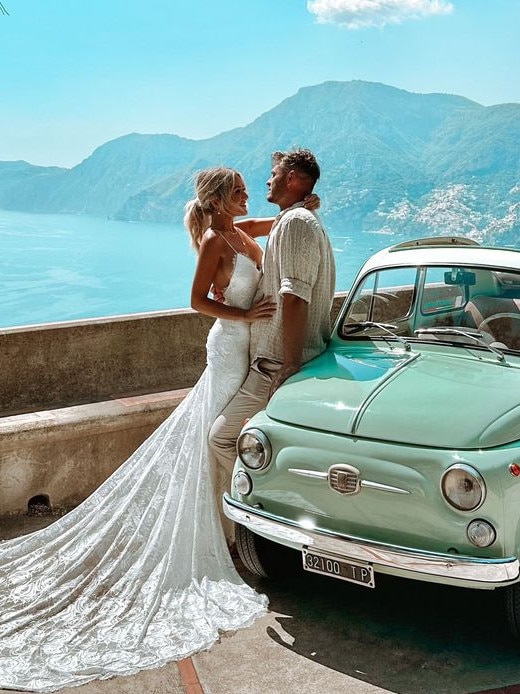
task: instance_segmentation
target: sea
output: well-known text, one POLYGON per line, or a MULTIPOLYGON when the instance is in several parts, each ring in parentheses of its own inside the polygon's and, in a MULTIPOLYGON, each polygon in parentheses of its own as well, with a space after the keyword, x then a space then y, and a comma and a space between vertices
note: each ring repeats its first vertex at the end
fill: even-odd
MULTIPOLYGON (((195 252, 191 249, 187 233, 181 223, 132 223, 85 216, 34 214, 0 210, 0 328, 30 325, 189 307, 191 283, 196 261, 195 252)), ((337 292, 349 289, 362 262, 374 252, 401 240, 389 234, 353 233, 329 229, 337 265, 337 292)))

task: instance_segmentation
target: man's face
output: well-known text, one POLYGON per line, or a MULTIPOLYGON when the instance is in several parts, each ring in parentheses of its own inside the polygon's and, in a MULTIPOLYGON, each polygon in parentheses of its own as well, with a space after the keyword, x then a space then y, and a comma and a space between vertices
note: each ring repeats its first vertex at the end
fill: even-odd
POLYGON ((272 203, 279 204, 282 202, 287 192, 287 177, 288 173, 279 165, 275 165, 271 171, 271 175, 267 182, 268 189, 267 200, 272 203))

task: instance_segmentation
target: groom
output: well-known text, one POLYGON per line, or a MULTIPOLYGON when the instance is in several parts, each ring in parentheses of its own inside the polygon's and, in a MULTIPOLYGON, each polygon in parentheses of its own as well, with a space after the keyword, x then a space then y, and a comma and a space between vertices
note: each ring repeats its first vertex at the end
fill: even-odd
POLYGON ((267 200, 280 206, 280 213, 275 219, 264 256, 263 271, 256 298, 262 295, 273 297, 277 302, 276 314, 268 321, 251 322, 250 359, 250 370, 240 390, 216 420, 209 433, 209 443, 218 464, 226 470, 226 481, 216 489, 219 498, 224 489, 229 490, 231 476, 236 456, 236 441, 244 422, 265 407, 272 394, 287 378, 297 372, 302 364, 320 354, 325 348, 331 333, 330 315, 335 285, 335 268, 331 244, 317 216, 303 207, 304 198, 311 193, 320 175, 320 170, 314 155, 306 148, 288 152, 275 152, 272 156, 272 172, 267 184, 269 189, 267 200))

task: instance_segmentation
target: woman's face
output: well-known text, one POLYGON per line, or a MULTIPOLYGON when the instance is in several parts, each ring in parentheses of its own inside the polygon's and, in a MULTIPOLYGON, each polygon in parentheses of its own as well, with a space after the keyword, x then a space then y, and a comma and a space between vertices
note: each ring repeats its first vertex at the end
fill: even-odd
POLYGON ((244 181, 240 175, 236 173, 234 180, 234 184, 231 199, 233 207, 233 211, 236 216, 241 216, 247 214, 248 209, 247 206, 248 196, 244 181))

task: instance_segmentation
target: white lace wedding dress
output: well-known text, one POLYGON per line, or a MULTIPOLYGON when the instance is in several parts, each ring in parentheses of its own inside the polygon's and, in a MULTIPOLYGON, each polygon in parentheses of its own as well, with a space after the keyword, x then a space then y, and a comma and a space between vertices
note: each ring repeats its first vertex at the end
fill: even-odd
MULTIPOLYGON (((208 366, 188 397, 137 451, 81 505, 45 529, 0 544, 0 688, 45 692, 158 666, 212 646, 220 632, 247 626, 266 611, 267 599, 243 582, 233 566, 221 527, 211 479, 206 438, 211 424, 243 381, 248 367, 249 326, 245 323, 216 320, 207 341, 208 366)), ((226 303, 248 308, 254 294, 260 273, 249 259, 238 254, 231 282, 225 293, 226 303)))

